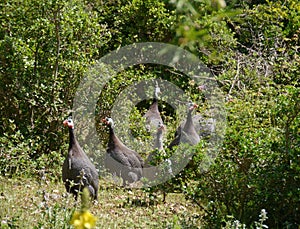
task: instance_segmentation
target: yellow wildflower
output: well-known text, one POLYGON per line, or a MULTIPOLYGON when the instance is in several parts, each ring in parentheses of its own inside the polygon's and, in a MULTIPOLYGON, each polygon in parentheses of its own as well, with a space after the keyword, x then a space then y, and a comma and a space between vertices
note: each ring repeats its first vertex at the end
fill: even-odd
POLYGON ((89 205, 90 196, 89 195, 89 190, 86 188, 84 188, 82 194, 81 198, 82 196, 81 210, 79 211, 75 211, 70 222, 70 224, 74 226, 75 229, 90 229, 95 228, 96 222, 96 217, 88 211, 89 205))
POLYGON ((88 211, 86 210, 84 211, 79 211, 81 212, 75 211, 70 222, 71 225, 73 225, 75 229, 90 229, 95 228, 96 222, 96 217, 88 211))

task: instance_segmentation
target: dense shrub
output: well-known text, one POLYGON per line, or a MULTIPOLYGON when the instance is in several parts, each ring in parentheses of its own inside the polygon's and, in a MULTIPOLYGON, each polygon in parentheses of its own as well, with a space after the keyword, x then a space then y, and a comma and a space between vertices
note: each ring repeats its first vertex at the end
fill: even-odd
POLYGON ((284 104, 278 102, 282 96, 276 93, 264 96, 271 96, 267 103, 249 98, 249 105, 245 107, 245 101, 240 101, 236 100, 228 105, 229 117, 228 129, 223 147, 216 162, 208 172, 199 177, 198 185, 192 188, 187 190, 187 196, 197 202, 204 208, 207 213, 206 218, 210 225, 220 225, 226 215, 232 215, 246 225, 250 225, 256 220, 257 214, 261 209, 266 209, 269 217, 267 224, 272 227, 280 227, 286 224, 293 227, 299 223, 297 210, 299 205, 299 151, 297 148, 298 142, 292 133, 299 128, 299 119, 294 115, 299 114, 299 102, 295 97, 295 93, 299 93, 299 90, 290 90, 288 87, 285 91, 289 98, 295 98, 290 101, 290 106, 296 109, 290 113, 281 113, 280 120, 290 120, 281 126, 274 122, 279 116, 278 111, 282 111, 284 104))
POLYGON ((223 147, 216 162, 209 171, 195 178, 197 185, 191 185, 185 190, 186 196, 199 204, 200 208, 206 212, 206 220, 208 228, 219 226, 226 221, 226 216, 230 215, 241 222, 253 226, 261 209, 266 209, 269 217, 266 224, 273 228, 280 228, 285 227, 296 228, 299 223, 298 216, 299 202, 299 137, 299 91, 297 87, 299 83, 299 65, 295 63, 299 60, 298 49, 299 41, 296 37, 299 26, 299 16, 293 12, 299 8, 299 4, 294 1, 275 1, 245 9, 239 17, 224 17, 226 23, 217 21, 212 22, 200 20, 207 38, 203 44, 189 34, 181 34, 187 37, 187 48, 192 44, 195 51, 200 50, 204 61, 212 66, 213 72, 227 96, 228 125, 223 147), (207 41, 216 42, 214 46, 209 46, 211 50, 206 48, 207 41), (211 54, 216 49, 217 56, 211 54), (220 29, 221 24, 225 29, 220 29))

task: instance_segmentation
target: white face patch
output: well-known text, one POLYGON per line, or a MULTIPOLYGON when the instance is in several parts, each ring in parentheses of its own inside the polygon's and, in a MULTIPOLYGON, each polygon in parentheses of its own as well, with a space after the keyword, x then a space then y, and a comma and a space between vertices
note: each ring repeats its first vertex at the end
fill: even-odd
POLYGON ((105 119, 107 124, 111 126, 112 127, 113 127, 114 123, 112 119, 113 118, 108 118, 107 116, 105 119))
POLYGON ((68 125, 70 128, 74 128, 74 123, 72 119, 72 118, 69 117, 68 120, 68 125))

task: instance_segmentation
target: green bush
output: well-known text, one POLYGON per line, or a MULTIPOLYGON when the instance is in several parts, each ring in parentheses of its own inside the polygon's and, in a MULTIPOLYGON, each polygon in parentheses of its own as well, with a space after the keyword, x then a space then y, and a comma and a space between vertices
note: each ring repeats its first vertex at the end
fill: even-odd
MULTIPOLYGON (((3 149, 6 155, 12 154, 16 156, 17 151, 21 151, 25 158, 24 167, 28 167, 28 163, 38 168, 42 158, 38 163, 37 159, 43 155, 45 161, 51 160, 55 166, 60 163, 60 153, 67 139, 67 135, 62 130, 62 121, 67 117, 72 105, 72 100, 78 84, 83 76, 84 72, 93 59, 99 57, 99 50, 110 40, 110 35, 103 25, 99 24, 98 14, 88 9, 84 2, 80 1, 65 2, 61 1, 51 1, 46 3, 41 1, 5 1, 1 3, 0 55, 0 92, 1 98, 0 103, 0 115, 3 123, 0 127, 0 136, 5 145, 3 149), (10 121, 14 123, 15 128, 10 128, 10 121)), ((21 161, 17 159, 19 166, 23 166, 21 161)), ((14 168, 9 170, 13 172, 17 172, 14 168)))
POLYGON ((228 128, 222 149, 216 162, 208 172, 196 178, 198 182, 196 186, 187 189, 187 196, 199 204, 207 213, 206 218, 209 225, 221 225, 225 215, 232 215, 243 224, 252 225, 256 218, 256 214, 263 208, 267 210, 269 217, 267 224, 273 228, 289 225, 293 228, 298 224, 299 188, 299 153, 299 138, 296 137, 299 132, 299 120, 298 115, 300 111, 299 106, 298 89, 287 87, 281 91, 282 94, 276 95, 276 91, 264 95, 264 100, 248 98, 248 102, 237 100, 228 104, 228 128))

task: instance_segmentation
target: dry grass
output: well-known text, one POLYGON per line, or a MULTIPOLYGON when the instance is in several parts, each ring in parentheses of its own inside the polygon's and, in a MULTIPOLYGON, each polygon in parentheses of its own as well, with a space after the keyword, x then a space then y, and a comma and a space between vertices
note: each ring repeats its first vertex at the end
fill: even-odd
MULTIPOLYGON (((198 208, 185 200, 182 194, 169 194, 165 204, 159 201, 154 203, 150 200, 147 193, 140 189, 134 189, 130 190, 121 188, 104 180, 100 180, 100 188, 98 198, 98 202, 91 206, 91 211, 97 218, 97 228, 201 228, 201 216, 198 208)), ((76 203, 73 197, 66 194, 64 187, 62 183, 55 183, 44 180, 40 182, 34 179, 11 179, 0 177, 0 201, 1 209, 0 213, 1 223, 0 221, 1 228, 70 228, 68 223, 73 211, 79 208, 80 203, 76 203)))

